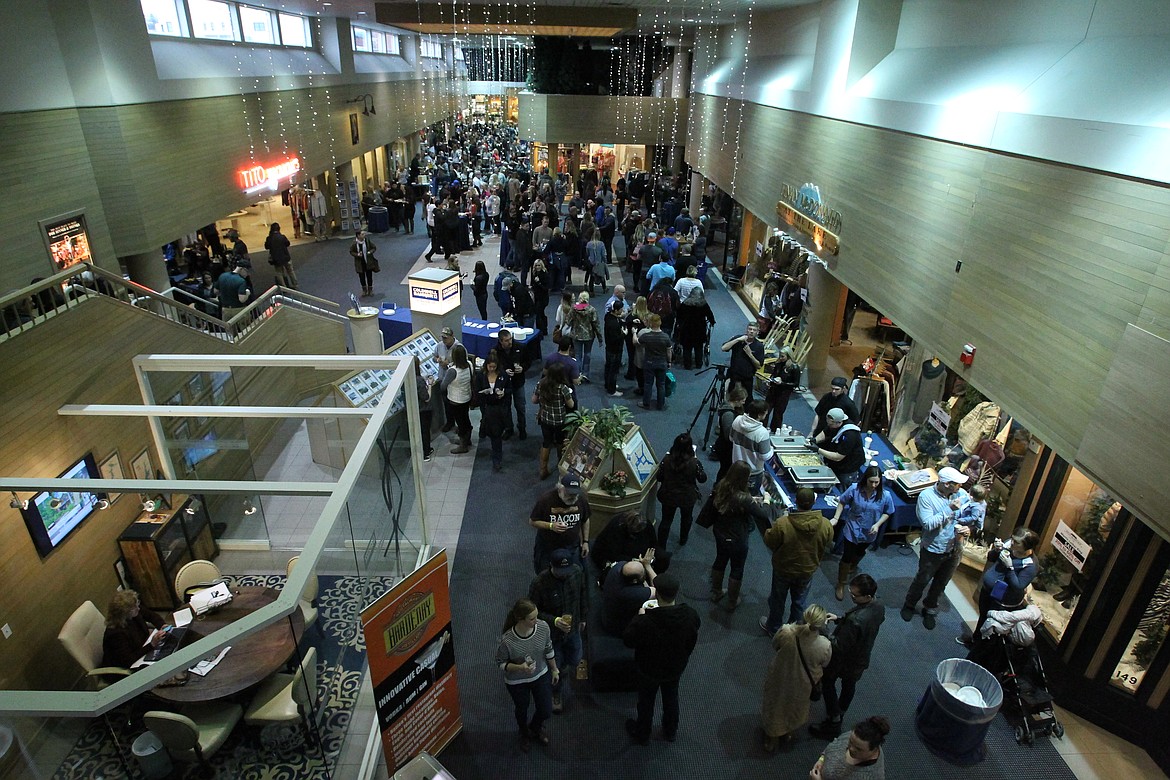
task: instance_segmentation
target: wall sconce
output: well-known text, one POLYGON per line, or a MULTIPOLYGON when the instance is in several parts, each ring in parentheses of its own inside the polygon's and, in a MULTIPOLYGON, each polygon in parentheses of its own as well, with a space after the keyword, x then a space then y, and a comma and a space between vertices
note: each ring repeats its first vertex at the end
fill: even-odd
POLYGON ((367 93, 358 96, 350 100, 345 101, 346 105, 360 103, 363 105, 362 114, 366 116, 376 115, 372 94, 367 93))
POLYGON ((246 516, 250 516, 255 513, 258 509, 253 503, 250 497, 245 497, 243 500, 243 514, 246 516))
POLYGON ((29 506, 29 499, 21 500, 15 492, 16 491, 11 491, 11 499, 9 505, 11 508, 21 510, 27 510, 29 506))
POLYGON ((148 497, 146 494, 140 494, 141 507, 143 512, 154 512, 156 508, 156 502, 148 497))

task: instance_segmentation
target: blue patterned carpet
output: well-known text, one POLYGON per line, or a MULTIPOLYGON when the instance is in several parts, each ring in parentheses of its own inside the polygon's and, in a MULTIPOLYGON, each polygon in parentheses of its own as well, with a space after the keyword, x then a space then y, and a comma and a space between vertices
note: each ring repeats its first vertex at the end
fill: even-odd
MULTIPOLYGON (((215 778, 238 780, 302 780, 330 777, 341 751, 362 680, 365 648, 357 611, 390 588, 391 578, 364 578, 321 575, 317 624, 306 632, 305 642, 317 649, 318 699, 317 728, 321 745, 306 743, 298 730, 288 731, 286 740, 270 731, 261 738, 261 729, 239 724, 226 744, 210 759, 215 778)), ((110 714, 109 719, 126 754, 121 758, 103 719, 94 720, 53 775, 54 780, 93 780, 97 778, 137 778, 141 775, 128 749, 135 738, 145 730, 140 721, 142 711, 155 708, 154 703, 135 702, 136 717, 130 723, 123 709, 110 714)), ((281 589, 286 578, 282 575, 228 577, 234 585, 256 585, 281 589)), ((172 778, 199 777, 197 767, 176 763, 172 778)))

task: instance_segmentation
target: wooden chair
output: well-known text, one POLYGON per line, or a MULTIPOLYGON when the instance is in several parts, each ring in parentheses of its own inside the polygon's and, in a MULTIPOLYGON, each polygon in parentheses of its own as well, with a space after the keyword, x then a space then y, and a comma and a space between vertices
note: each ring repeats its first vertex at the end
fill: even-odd
POLYGON ((175 592, 180 602, 186 602, 190 596, 188 592, 212 585, 223 580, 222 574, 216 565, 210 561, 204 560, 195 560, 189 562, 180 568, 176 575, 175 582, 175 592))
MULTIPOLYGON (((300 595, 299 605, 301 610, 305 628, 308 629, 317 619, 318 611, 315 605, 319 589, 318 579, 315 571, 313 571, 300 595)), ((299 560, 299 556, 295 556, 289 559, 286 569, 286 575, 291 575, 295 565, 299 560)))
POLYGON ((75 610, 62 627, 58 635, 59 641, 82 668, 91 684, 98 688, 102 688, 131 673, 128 669, 119 667, 101 667, 104 651, 103 642, 106 625, 105 619, 96 606, 90 601, 86 601, 75 610))
POLYGON ((239 704, 221 703, 211 703, 190 706, 181 714, 164 711, 148 711, 143 717, 144 725, 158 737, 173 758, 180 761, 197 762, 205 769, 211 769, 206 760, 224 744, 242 715, 242 708, 239 704))

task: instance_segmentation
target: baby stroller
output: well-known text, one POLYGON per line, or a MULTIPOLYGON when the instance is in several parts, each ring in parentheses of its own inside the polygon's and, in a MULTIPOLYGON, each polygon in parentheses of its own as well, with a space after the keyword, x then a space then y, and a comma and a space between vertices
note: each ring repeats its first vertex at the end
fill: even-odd
POLYGON ((981 631, 982 639, 975 644, 968 658, 997 676, 1003 689, 1005 701, 1014 702, 1021 722, 1015 726, 1014 735, 1018 744, 1031 745, 1038 737, 1053 736, 1063 738, 1064 728, 1057 719, 1040 655, 1035 645, 1034 627, 1042 619, 1038 607, 1030 606, 1021 611, 991 611, 981 631))

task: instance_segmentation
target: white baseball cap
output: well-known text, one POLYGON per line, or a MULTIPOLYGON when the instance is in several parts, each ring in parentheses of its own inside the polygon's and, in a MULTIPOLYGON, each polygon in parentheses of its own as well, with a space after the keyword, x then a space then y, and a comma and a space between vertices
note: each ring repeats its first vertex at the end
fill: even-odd
POLYGON ((968 481, 969 477, 952 467, 944 467, 938 471, 939 481, 960 484, 964 484, 968 481))

